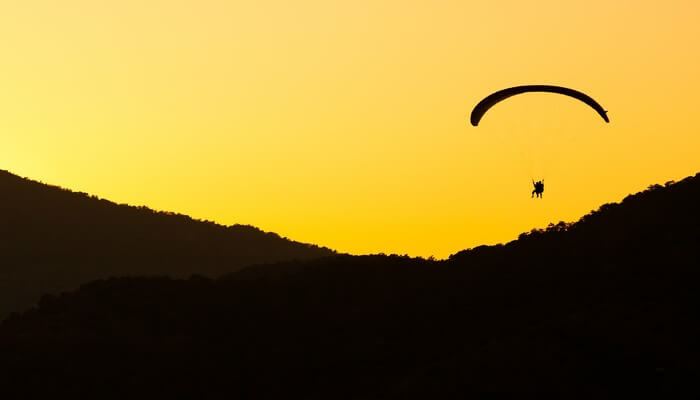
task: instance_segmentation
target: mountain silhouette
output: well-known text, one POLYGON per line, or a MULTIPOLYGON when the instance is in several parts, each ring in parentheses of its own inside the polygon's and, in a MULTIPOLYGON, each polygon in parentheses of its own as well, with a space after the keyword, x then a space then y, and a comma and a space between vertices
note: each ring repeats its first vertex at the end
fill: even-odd
POLYGON ((55 293, 76 288, 81 284, 97 279, 116 276, 140 276, 159 275, 175 277, 188 277, 193 274, 214 277, 252 264, 326 256, 335 253, 329 249, 288 240, 250 226, 238 225, 227 227, 210 222, 194 220, 188 216, 117 204, 106 200, 21 178, 5 171, 0 171, 0 253, 2 260, 0 271, 0 320, 12 311, 21 311, 36 303, 42 294, 55 293))
POLYGON ((457 253, 444 262, 392 255, 353 256, 342 255, 248 267, 218 278, 119 278, 93 281, 68 294, 43 296, 38 306, 22 314, 15 313, 0 324, 0 386, 5 393, 33 396, 75 395, 98 398, 305 398, 309 399, 450 398, 481 392, 563 392, 580 397, 613 398, 639 393, 668 397, 676 392, 698 394, 700 377, 700 299, 698 295, 700 242, 700 174, 675 183, 655 185, 616 204, 606 204, 573 224, 561 223, 527 233, 504 245, 479 247, 457 253))

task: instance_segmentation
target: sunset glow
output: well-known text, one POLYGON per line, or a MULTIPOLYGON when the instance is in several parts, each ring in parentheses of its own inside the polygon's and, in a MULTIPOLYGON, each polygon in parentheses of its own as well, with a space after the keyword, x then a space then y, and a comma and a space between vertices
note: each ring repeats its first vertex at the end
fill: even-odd
POLYGON ((385 252, 442 258, 471 246, 511 241, 522 232, 562 220, 573 221, 606 202, 617 201, 652 184, 682 178, 700 171, 700 50, 700 3, 692 1, 431 1, 264 1, 168 0, 104 2, 27 0, 0 5, 0 168, 22 176, 123 203, 177 212, 224 224, 245 223, 297 240, 356 254, 385 252), (587 92, 609 110, 610 124, 577 100, 550 94, 520 95, 492 108, 476 128, 468 124, 471 108, 492 91, 519 84, 558 84, 587 92), (546 179, 544 199, 531 200, 532 179, 546 179))

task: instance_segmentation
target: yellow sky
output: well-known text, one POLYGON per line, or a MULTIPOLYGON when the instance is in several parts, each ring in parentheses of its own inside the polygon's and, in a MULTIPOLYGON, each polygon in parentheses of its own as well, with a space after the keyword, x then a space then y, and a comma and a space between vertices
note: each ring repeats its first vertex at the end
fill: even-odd
POLYGON ((700 170, 700 46, 700 3, 693 1, 395 1, 167 0, 77 1, 27 0, 0 4, 0 168, 25 176, 120 202, 179 212, 225 224, 246 223, 295 239, 353 253, 379 252, 444 257, 461 249, 515 239, 520 232, 561 220, 572 221, 605 202, 616 201, 653 183, 682 178, 700 170), (581 103, 562 96, 542 94, 518 96, 493 108, 476 129, 468 124, 469 110, 489 92, 517 84, 558 84, 585 91, 609 110, 610 125, 581 103), (531 177, 547 179, 544 200, 530 200, 531 177))

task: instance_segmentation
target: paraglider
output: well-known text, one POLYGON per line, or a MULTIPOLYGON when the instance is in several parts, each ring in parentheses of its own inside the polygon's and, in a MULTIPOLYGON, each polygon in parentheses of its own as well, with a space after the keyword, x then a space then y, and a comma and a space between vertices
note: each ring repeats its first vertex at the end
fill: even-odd
POLYGON ((533 178, 534 191, 533 189, 532 194, 531 198, 532 197, 537 196, 537 197, 542 198, 542 194, 544 191, 544 180, 542 180, 535 182, 533 178))
POLYGON ((607 111, 597 102, 589 96, 573 89, 558 86, 546 85, 524 85, 509 88, 498 91, 491 94, 479 102, 472 111, 470 119, 472 125, 477 126, 485 113, 496 104, 508 98, 519 94, 531 92, 542 92, 562 94, 580 100, 595 110, 602 118, 606 123, 610 123, 607 115, 607 111))
MULTIPOLYGON (((596 111, 601 118, 607 123, 610 122, 605 109, 596 101, 591 97, 586 94, 576 90, 564 87, 551 85, 523 85, 508 88, 492 93, 480 101, 471 112, 470 121, 473 126, 477 126, 486 112, 498 103, 511 97, 520 94, 534 92, 540 92, 560 94, 574 98, 584 103, 596 111)), ((531 196, 541 198, 544 191, 544 179, 536 182, 533 180, 534 189, 531 196)))

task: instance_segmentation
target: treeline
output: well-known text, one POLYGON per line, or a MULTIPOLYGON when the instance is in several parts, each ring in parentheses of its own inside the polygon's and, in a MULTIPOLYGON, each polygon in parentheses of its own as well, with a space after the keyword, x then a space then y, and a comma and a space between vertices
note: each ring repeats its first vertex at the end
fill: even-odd
POLYGON ((506 245, 477 248, 452 255, 449 260, 435 261, 399 256, 338 256, 249 267, 215 280, 195 275, 182 281, 168 278, 126 278, 95 281, 71 293, 44 297, 37 308, 22 314, 14 314, 0 325, 0 385, 6 393, 55 396, 68 394, 103 398, 132 397, 167 398, 398 398, 449 398, 477 392, 565 392, 582 397, 608 398, 642 392, 647 395, 699 394, 700 366, 699 266, 700 175, 663 187, 655 187, 625 199, 620 205, 606 205, 573 224, 555 224, 544 230, 533 231, 506 245))
POLYGON ((162 275, 181 277, 197 274, 214 277, 252 264, 285 260, 314 258, 334 254, 330 249, 297 242, 245 225, 222 226, 209 221, 200 221, 181 214, 154 211, 148 208, 129 206, 21 178, 0 170, 0 259, 0 320, 9 312, 23 310, 36 303, 41 295, 75 289, 79 284, 105 277, 162 275))

